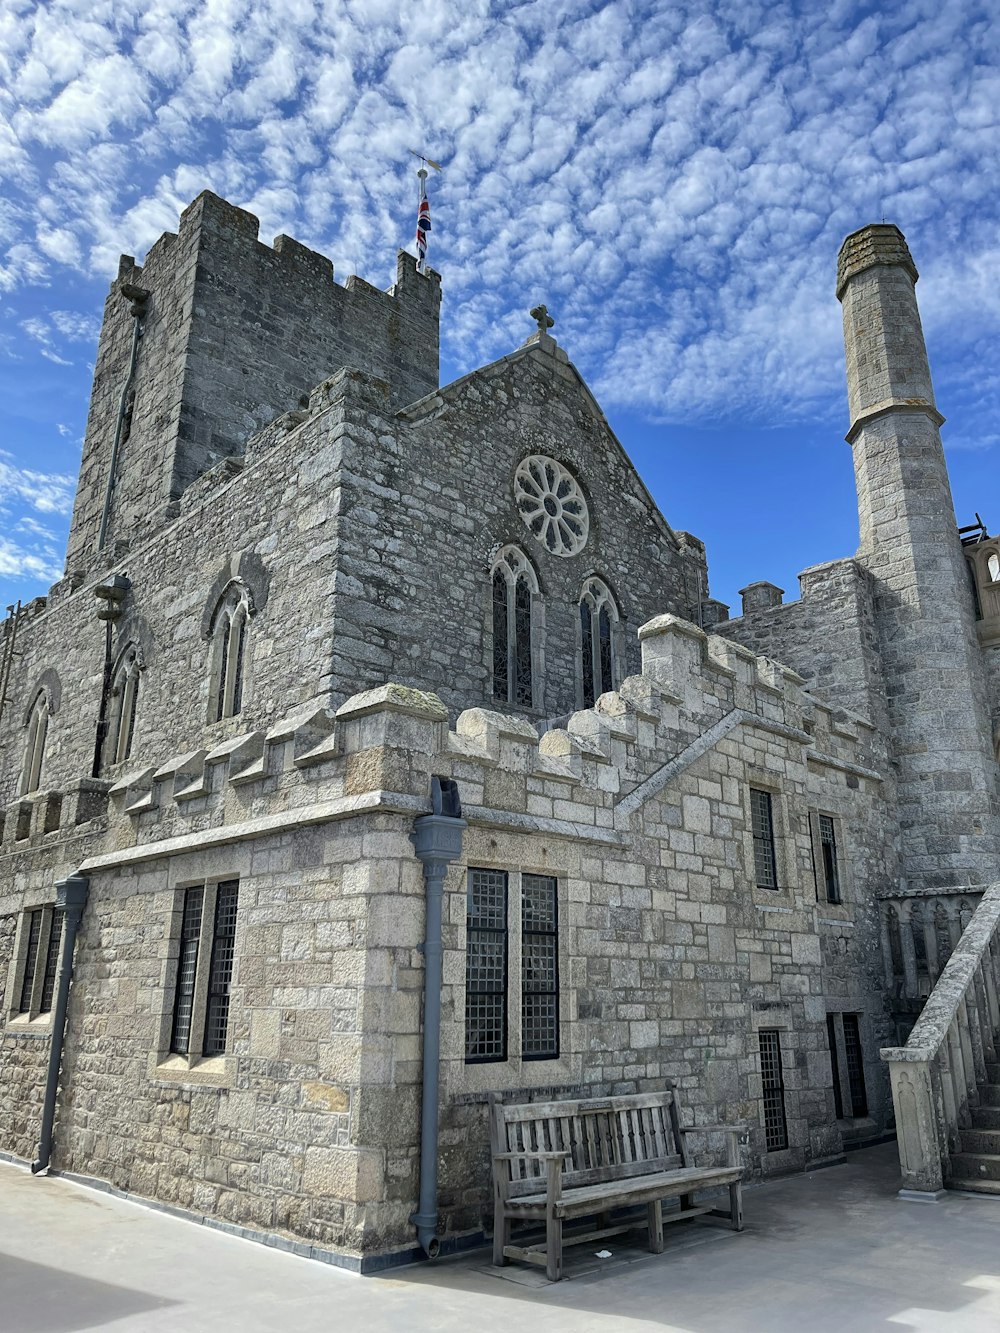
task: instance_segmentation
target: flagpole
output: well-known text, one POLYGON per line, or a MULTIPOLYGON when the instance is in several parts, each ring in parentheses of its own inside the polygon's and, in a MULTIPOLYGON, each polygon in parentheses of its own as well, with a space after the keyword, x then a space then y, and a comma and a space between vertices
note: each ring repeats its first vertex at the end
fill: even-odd
MULTIPOLYGON (((426 180, 428 176, 428 171, 422 158, 417 172, 418 182, 418 227, 421 214, 421 207, 426 195, 426 180)), ((420 247, 418 243, 418 254, 416 268, 417 273, 424 273, 426 263, 425 258, 421 256, 420 247)))

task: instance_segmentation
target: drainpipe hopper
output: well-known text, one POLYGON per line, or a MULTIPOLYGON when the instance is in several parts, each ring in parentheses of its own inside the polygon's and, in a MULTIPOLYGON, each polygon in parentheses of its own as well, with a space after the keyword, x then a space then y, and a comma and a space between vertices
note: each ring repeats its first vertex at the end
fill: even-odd
POLYGON ((422 1039, 422 1088, 419 1205, 409 1219, 416 1228, 419 1242, 428 1258, 435 1259, 439 1253, 437 1194, 439 1103, 440 1028, 442 969, 442 912, 444 879, 449 865, 460 856, 466 821, 462 818, 456 783, 452 780, 433 776, 432 781, 432 813, 416 819, 412 836, 416 855, 422 864, 426 890, 424 1021, 422 1039))

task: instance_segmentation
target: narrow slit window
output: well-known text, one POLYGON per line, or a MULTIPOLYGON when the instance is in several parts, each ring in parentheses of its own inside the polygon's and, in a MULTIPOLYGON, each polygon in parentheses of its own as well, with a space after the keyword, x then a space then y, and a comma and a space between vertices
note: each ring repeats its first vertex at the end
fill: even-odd
POLYGON ((466 1063, 502 1062, 507 1059, 507 903, 508 879, 507 872, 487 869, 469 869, 467 923, 465 1049, 466 1063))
POLYGON ((780 1032, 776 1029, 761 1029, 758 1034, 761 1066, 765 1143, 767 1152, 783 1150, 788 1146, 787 1124, 785 1107, 780 1038, 780 1032))
POLYGON ((821 814, 818 818, 821 860, 826 898, 829 903, 838 904, 842 901, 834 821, 830 816, 821 814))
POLYGON ((503 574, 499 569, 494 572, 492 585, 493 589, 493 692, 495 697, 505 701, 509 699, 508 624, 508 586, 503 574))
POLYGON ((840 1078, 840 1065, 838 1051, 836 1014, 827 1014, 828 1041, 831 1064, 836 1119, 842 1119, 844 1115, 843 1100, 840 1078))
POLYGON ((852 1115, 856 1118, 865 1117, 868 1112, 867 1094, 864 1077, 863 1054, 860 1031, 859 1015, 854 1013, 844 1013, 843 1019, 846 1066, 852 1104, 852 1115))
POLYGON ((751 788, 750 793, 755 875, 757 887, 775 890, 778 886, 772 804, 772 798, 769 792, 751 788))
POLYGON ((558 953, 557 881, 555 877, 523 874, 521 887, 522 955, 522 1055, 524 1059, 540 1059, 557 1058, 559 1053, 558 1007, 559 1002, 558 953))

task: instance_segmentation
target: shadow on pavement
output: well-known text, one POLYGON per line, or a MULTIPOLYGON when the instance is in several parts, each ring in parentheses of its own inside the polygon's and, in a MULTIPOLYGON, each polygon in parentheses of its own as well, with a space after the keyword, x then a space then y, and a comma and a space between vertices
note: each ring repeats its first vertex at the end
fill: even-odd
POLYGON ((111 1284, 19 1258, 0 1252, 0 1327, 7 1333, 70 1333, 80 1333, 88 1329, 106 1329, 116 1321, 141 1312, 166 1308, 176 1302, 125 1287, 111 1284))

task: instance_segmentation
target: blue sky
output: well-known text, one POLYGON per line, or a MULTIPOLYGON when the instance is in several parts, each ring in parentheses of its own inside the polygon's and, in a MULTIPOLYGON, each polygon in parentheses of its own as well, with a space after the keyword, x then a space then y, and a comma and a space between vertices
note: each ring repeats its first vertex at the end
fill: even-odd
POLYGON ((395 249, 412 243, 416 186, 407 147, 419 147, 446 165, 432 181, 431 263, 443 274, 443 381, 516 347, 534 327, 526 312, 542 300, 558 320, 553 332, 590 383, 669 521, 707 541, 713 594, 735 604, 743 582, 768 577, 794 595, 800 568, 855 551, 857 531, 834 268, 844 234, 883 215, 903 227, 922 275, 918 288, 960 520, 1000 525, 996 478, 1000 321, 1000 134, 1000 32, 991 5, 971 0, 800 3, 427 0, 419 7, 380 0, 6 0, 0 19, 0 606, 42 593, 60 572, 103 300, 120 251, 139 257, 203 187, 259 214, 263 238, 286 232, 332 256, 340 279, 354 271, 381 287, 393 281, 395 249))

